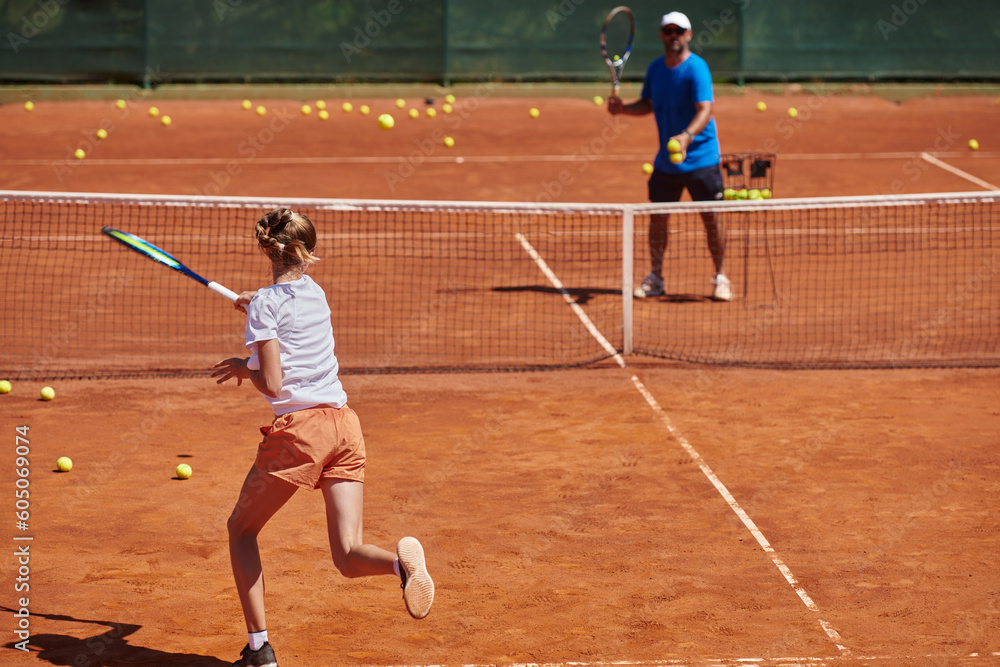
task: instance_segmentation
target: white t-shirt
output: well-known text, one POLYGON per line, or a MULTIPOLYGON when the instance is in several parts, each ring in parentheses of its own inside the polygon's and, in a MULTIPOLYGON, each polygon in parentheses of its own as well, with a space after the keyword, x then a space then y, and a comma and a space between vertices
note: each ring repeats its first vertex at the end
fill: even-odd
POLYGON ((279 341, 282 387, 277 398, 263 396, 271 405, 276 416, 326 403, 338 409, 347 403, 347 397, 338 376, 339 370, 331 321, 331 314, 323 289, 307 276, 291 282, 275 284, 259 290, 247 307, 246 345, 252 352, 247 365, 251 370, 260 370, 260 362, 255 343, 275 339, 279 341))

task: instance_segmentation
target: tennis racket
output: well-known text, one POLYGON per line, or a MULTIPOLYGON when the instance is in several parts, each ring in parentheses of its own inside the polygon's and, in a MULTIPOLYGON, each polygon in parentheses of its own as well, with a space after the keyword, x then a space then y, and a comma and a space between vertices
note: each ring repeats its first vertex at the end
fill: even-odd
POLYGON ((631 10, 625 6, 618 6, 611 10, 603 24, 600 35, 600 43, 602 55, 611 72, 612 84, 612 97, 616 99, 619 95, 619 86, 622 72, 632 49, 635 31, 635 19, 631 10))
POLYGON ((236 293, 217 283, 208 280, 195 273, 175 258, 165 251, 135 235, 106 226, 101 229, 106 235, 147 258, 171 268, 191 278, 231 301, 235 301, 239 297, 236 293))

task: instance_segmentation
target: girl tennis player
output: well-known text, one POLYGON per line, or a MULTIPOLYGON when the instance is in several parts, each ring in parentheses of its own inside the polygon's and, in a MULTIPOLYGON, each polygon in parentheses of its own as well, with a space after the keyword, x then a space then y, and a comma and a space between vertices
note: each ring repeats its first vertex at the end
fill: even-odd
POLYGON ((396 546, 396 554, 362 542, 363 486, 366 452, 358 417, 347 404, 347 397, 339 379, 330 312, 323 289, 304 273, 315 258, 316 232, 309 218, 286 209, 277 209, 263 216, 255 225, 256 243, 272 264, 273 284, 254 292, 243 292, 235 302, 235 308, 247 314, 245 338, 250 358, 230 358, 216 364, 212 375, 220 384, 235 378, 238 385, 248 379, 272 406, 275 416, 272 425, 260 429, 264 435, 228 522, 231 564, 250 639, 235 667, 276 667, 277 661, 268 640, 265 621, 264 584, 257 536, 269 519, 301 488, 320 489, 325 503, 330 545, 334 564, 345 577, 394 574, 401 577, 405 607, 414 618, 426 617, 433 602, 434 584, 427 571, 422 546, 414 537, 403 537, 396 546))

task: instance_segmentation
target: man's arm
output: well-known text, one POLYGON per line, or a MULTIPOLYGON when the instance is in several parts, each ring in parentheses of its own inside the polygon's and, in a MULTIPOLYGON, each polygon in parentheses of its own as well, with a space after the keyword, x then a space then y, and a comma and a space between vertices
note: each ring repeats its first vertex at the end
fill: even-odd
POLYGON ((652 103, 650 99, 641 98, 629 104, 624 104, 620 98, 614 97, 608 99, 608 110, 612 115, 625 114, 623 115, 641 116, 651 113, 653 109, 652 103))

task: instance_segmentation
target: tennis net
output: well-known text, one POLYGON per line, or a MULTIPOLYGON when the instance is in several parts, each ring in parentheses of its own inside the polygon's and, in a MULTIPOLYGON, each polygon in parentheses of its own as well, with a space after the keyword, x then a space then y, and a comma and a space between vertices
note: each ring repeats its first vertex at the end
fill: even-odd
POLYGON ((41 379, 196 375, 221 358, 241 354, 244 319, 223 299, 192 280, 112 243, 99 230, 106 225, 133 233, 168 251, 199 274, 239 292, 269 283, 269 265, 253 246, 252 225, 267 210, 284 205, 307 215, 318 226, 320 261, 309 272, 327 291, 342 369, 358 373, 466 370, 523 370, 592 365, 618 356, 758 367, 843 368, 1000 365, 1000 219, 997 193, 629 205, 371 201, 0 192, 4 223, 0 243, 8 280, 0 298, 5 318, 0 375, 10 379, 41 379), (630 292, 648 271, 647 226, 651 215, 670 214, 664 296, 634 301, 630 292), (725 268, 736 297, 728 304, 710 299, 713 270, 701 217, 707 212, 725 226, 725 268))

